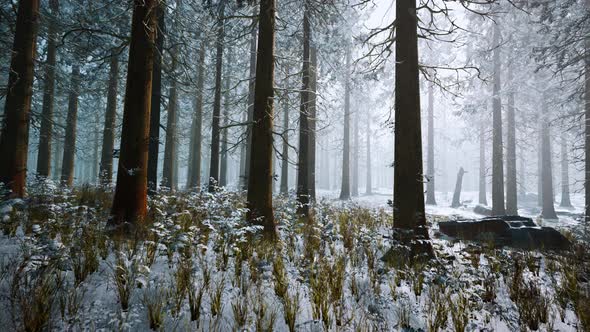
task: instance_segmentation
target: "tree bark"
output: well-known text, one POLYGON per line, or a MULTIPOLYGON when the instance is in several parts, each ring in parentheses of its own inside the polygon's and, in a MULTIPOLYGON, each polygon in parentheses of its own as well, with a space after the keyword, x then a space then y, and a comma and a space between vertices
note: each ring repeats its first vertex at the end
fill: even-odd
POLYGON ((254 26, 251 31, 250 38, 250 55, 249 74, 248 97, 248 104, 247 129, 245 165, 245 170, 242 179, 243 189, 246 190, 249 182, 249 178, 251 159, 252 135, 252 126, 255 97, 255 81, 256 75, 257 53, 257 32, 256 23, 258 14, 256 11, 256 5, 253 8, 253 24, 254 26))
POLYGON ((285 70, 285 87, 283 99, 283 128, 282 147, 281 174, 280 193, 284 195, 288 195, 289 171, 289 135, 288 131, 289 127, 289 95, 288 90, 290 86, 289 81, 290 69, 288 65, 286 65, 285 70))
POLYGON ((371 138, 370 115, 369 110, 367 110, 366 119, 366 126, 367 130, 366 135, 366 149, 367 153, 366 157, 367 157, 366 161, 367 165, 366 176, 366 191, 367 196, 372 194, 372 172, 371 149, 371 138))
POLYGON ((202 134, 203 99, 203 92, 205 72, 205 43, 203 39, 201 43, 199 51, 199 60, 196 93, 194 101, 194 107, 195 113, 193 117, 191 143, 191 147, 189 156, 190 160, 189 167, 189 174, 188 178, 189 188, 200 188, 201 184, 201 168, 202 134))
POLYGON ((223 58, 224 34, 224 22, 225 0, 221 0, 218 14, 217 23, 216 52, 216 64, 215 83, 213 109, 211 142, 210 165, 208 188, 208 192, 214 192, 219 184, 220 130, 221 93, 223 58))
POLYGON ((460 207, 461 205, 460 197, 462 189, 462 180, 465 172, 463 168, 461 166, 459 170, 460 171, 458 171, 454 193, 451 207, 454 208, 460 207))
POLYGON ((434 117, 434 109, 433 105, 434 101, 434 92, 433 85, 431 82, 428 86, 428 140, 427 163, 428 168, 427 171, 427 175, 428 179, 426 192, 427 192, 426 204, 432 205, 436 205, 435 192, 435 179, 434 156, 434 123, 433 125, 434 117))
POLYGON ((346 73, 345 80, 345 86, 344 117, 343 127, 344 131, 343 138, 343 147, 342 170, 342 179, 340 197, 341 200, 345 200, 350 199, 350 69, 351 61, 350 46, 346 46, 346 60, 345 69, 346 73))
POLYGON ((359 141, 359 128, 358 130, 359 122, 358 117, 359 109, 357 104, 356 110, 354 111, 354 115, 353 128, 354 126, 353 135, 353 146, 354 144, 352 163, 352 181, 351 195, 357 198, 359 194, 358 190, 359 178, 358 172, 359 166, 358 162, 360 153, 359 152, 360 148, 359 141))
POLYGON ((21 197, 25 195, 28 150, 29 120, 31 108, 34 62, 36 50, 36 43, 39 15, 39 0, 20 0, 18 5, 17 16, 8 83, 6 93, 5 109, 0 140, 0 154, 2 158, 0 165, 0 180, 11 192, 11 196, 21 197))
POLYGON ((66 123, 66 127, 64 143, 64 151, 62 165, 61 181, 64 186, 73 187, 76 143, 77 120, 80 77, 80 69, 78 64, 74 64, 72 67, 70 89, 68 105, 68 110, 66 123))
POLYGON ((170 82, 168 108, 166 131, 166 137, 164 154, 164 158, 162 178, 162 186, 167 188, 172 191, 176 190, 174 180, 177 167, 176 162, 176 145, 177 109, 178 99, 177 92, 177 78, 175 74, 176 66, 176 52, 172 49, 172 58, 170 82))
MULTIPOLYGON (((224 79, 224 99, 223 122, 223 126, 226 127, 230 123, 229 119, 230 105, 231 100, 230 89, 231 85, 230 84, 230 71, 231 73, 230 67, 233 62, 232 46, 228 46, 228 51, 225 68, 224 79)), ((220 172, 220 176, 219 185, 223 187, 227 186, 228 160, 228 128, 222 129, 221 150, 220 172)))
POLYGON ((566 134, 562 132, 561 139, 561 188, 562 190, 560 207, 571 208, 572 206, 570 198, 569 175, 569 160, 567 148, 567 141, 566 134))
POLYGON ((49 5, 51 12, 51 17, 49 18, 47 36, 47 56, 45 65, 43 99, 39 140, 39 144, 37 162, 37 175, 44 177, 49 177, 51 168, 51 142, 53 127, 54 96, 55 92, 55 74, 57 45, 57 16, 59 13, 59 4, 58 0, 50 0, 49 5))
POLYGON ((247 197, 248 217, 249 221, 263 226, 266 233, 273 237, 276 236, 276 226, 273 213, 272 194, 273 173, 272 169, 273 149, 273 120, 274 78, 275 26, 275 0, 260 0, 259 28, 256 71, 255 98, 253 114, 252 139, 257 144, 251 144, 251 158, 247 197))
POLYGON ((544 95, 542 106, 542 153, 541 151, 542 159, 542 195, 543 197, 542 214, 543 219, 558 219, 554 207, 553 182, 551 159, 551 146, 550 131, 546 99, 544 95))
POLYGON ((158 188, 158 166, 160 138, 161 104, 162 96, 161 98, 162 85, 161 81, 162 73, 162 65, 163 49, 165 33, 165 3, 160 1, 155 10, 156 12, 157 26, 155 45, 155 50, 153 56, 153 68, 151 98, 150 120, 149 135, 147 180, 149 189, 149 194, 152 195, 156 193, 158 188))
POLYGON ((110 184, 112 180, 113 157, 115 140, 116 111, 117 105, 118 83, 119 60, 117 54, 112 54, 110 60, 110 68, 108 88, 107 99, 107 106, 105 116, 101 157, 100 168, 100 175, 101 183, 105 185, 110 184))
POLYGON ((500 33, 498 25, 494 24, 493 43, 494 47, 493 56, 494 71, 493 78, 493 95, 492 99, 493 115, 493 133, 492 156, 492 215, 502 215, 506 214, 504 199, 504 173, 502 124, 501 101, 500 93, 501 89, 501 85, 500 72, 501 68, 500 57, 500 33))
MULTIPOLYGON (((590 221, 590 35, 585 35, 584 66, 584 105, 585 127, 585 139, 584 143, 585 155, 585 173, 584 180, 585 202, 585 221, 588 225, 590 221)), ((586 9, 590 8, 590 0, 585 0, 585 7, 586 9)))
MULTIPOLYGON (((514 97, 514 93, 511 89, 508 93, 507 120, 507 135, 506 164, 506 214, 511 215, 518 215, 517 180, 516 153, 516 135, 515 118, 514 97)), ((510 84, 512 81, 512 67, 509 67, 507 80, 510 84)))
POLYGON ((152 76, 154 69, 154 47, 157 18, 155 11, 158 0, 133 0, 133 14, 130 45, 122 130, 117 179, 111 214, 112 216, 108 223, 117 225, 126 222, 135 223, 144 221, 147 210, 147 177, 150 118, 152 87, 152 76))
POLYGON ((309 136, 310 92, 311 66, 310 51, 311 29, 309 19, 309 11, 305 3, 303 18, 303 52, 302 75, 302 86, 299 119, 299 143, 298 156, 297 179, 297 192, 298 214, 305 217, 309 216, 309 205, 310 201, 309 196, 309 142, 310 144, 309 136))
POLYGON ((480 151, 479 160, 479 204, 487 205, 486 174, 485 155, 486 155, 485 132, 485 123, 483 117, 480 120, 480 133, 479 138, 480 142, 480 146, 479 153, 480 151))
POLYGON ((316 196, 316 134, 317 112, 316 102, 317 88, 317 51, 316 47, 310 46, 310 76, 309 87, 310 91, 309 98, 308 136, 309 134, 308 159, 309 163, 308 170, 308 177, 309 175, 308 184, 309 196, 311 201, 315 200, 316 196))

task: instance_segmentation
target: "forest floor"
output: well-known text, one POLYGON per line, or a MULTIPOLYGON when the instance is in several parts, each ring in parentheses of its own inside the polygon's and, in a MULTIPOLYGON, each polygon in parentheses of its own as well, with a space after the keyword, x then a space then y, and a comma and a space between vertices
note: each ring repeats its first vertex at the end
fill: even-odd
MULTIPOLYGON (((395 331, 399 330, 450 331, 590 331, 590 253, 579 219, 581 197, 573 196, 575 209, 562 212, 559 221, 550 222, 576 244, 567 252, 528 251, 455 240, 441 235, 436 223, 443 220, 482 217, 472 213, 474 193, 463 193, 465 207, 453 210, 442 192, 437 198, 439 206, 427 206, 428 221, 436 258, 426 263, 386 263, 380 259, 391 246, 392 216, 387 202, 391 195, 386 191, 344 202, 335 199, 336 193, 322 192, 314 208, 314 221, 300 221, 295 216, 294 197, 276 197, 274 202, 280 233, 280 241, 272 244, 257 236, 260 229, 244 222, 244 195, 232 192, 206 193, 163 193, 150 199, 150 225, 132 238, 109 237, 105 229, 111 197, 111 190, 89 187, 66 190, 45 183, 31 186, 28 199, 7 201, 1 204, 0 267, 0 325, 8 330, 53 331, 102 330, 144 331, 149 329, 171 331, 222 331, 237 330, 260 331, 395 331)), ((539 222, 534 206, 519 212, 539 222)))

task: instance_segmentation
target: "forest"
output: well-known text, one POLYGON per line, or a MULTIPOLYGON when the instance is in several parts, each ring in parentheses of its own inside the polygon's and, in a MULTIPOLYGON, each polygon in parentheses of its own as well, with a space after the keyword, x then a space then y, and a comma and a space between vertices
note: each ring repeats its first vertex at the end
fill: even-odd
POLYGON ((0 207, 0 330, 5 331, 484 331, 590 331, 590 0, 0 0, 0 207))

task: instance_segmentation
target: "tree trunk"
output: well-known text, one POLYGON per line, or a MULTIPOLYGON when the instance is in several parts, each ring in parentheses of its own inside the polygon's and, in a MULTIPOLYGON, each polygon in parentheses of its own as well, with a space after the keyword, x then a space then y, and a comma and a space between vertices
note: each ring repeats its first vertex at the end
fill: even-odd
MULTIPOLYGON (((584 41, 585 41, 584 60, 584 76, 585 80, 584 87, 584 105, 585 127, 585 140, 584 144, 585 154, 585 174, 584 178, 585 204, 585 221, 588 225, 590 221, 590 35, 586 35, 584 41)), ((585 7, 586 9, 590 8, 590 0, 585 0, 585 7)))
POLYGON ((225 0, 221 0, 217 21, 216 58, 216 64, 215 83, 213 109, 211 142, 210 165, 208 188, 208 192, 214 192, 219 183, 219 170, 220 136, 220 124, 222 77, 223 58, 224 36, 224 20, 225 0))
POLYGON ((519 177, 518 175, 519 182, 518 180, 519 186, 519 196, 523 199, 525 198, 526 194, 526 189, 525 168, 525 163, 524 152, 522 148, 520 150, 518 160, 519 158, 519 177))
POLYGON ((117 54, 112 54, 110 60, 110 68, 107 99, 107 109, 106 107, 103 135, 102 149, 100 167, 100 173, 101 183, 105 185, 110 184, 112 180, 113 156, 115 140, 116 111, 117 105, 119 60, 117 54))
POLYGON ((49 177, 51 168, 51 142, 53 127, 53 114, 54 104, 55 82, 56 52, 57 54, 57 16, 59 12, 59 4, 58 0, 50 0, 49 5, 51 12, 49 19, 47 35, 47 57, 45 65, 44 82, 43 99, 39 140, 39 144, 37 162, 37 175, 44 177, 49 177))
POLYGON ((542 157, 543 143, 542 139, 543 127, 543 122, 540 118, 538 125, 538 134, 537 155, 537 204, 539 207, 543 207, 543 161, 542 157))
POLYGON ((245 165, 245 170, 242 179, 242 188, 246 190, 249 182, 249 178, 251 159, 252 135, 252 126, 255 97, 255 86, 257 54, 257 32, 256 23, 258 14, 256 11, 256 5, 253 8, 253 28, 250 35, 250 53, 249 74, 248 97, 248 112, 247 123, 248 121, 247 129, 245 165))
POLYGON ((562 132, 561 139, 561 186, 562 190, 560 207, 571 208, 572 206, 570 198, 569 177, 569 161, 567 147, 567 141, 566 134, 562 132))
POLYGON ((95 114, 94 147, 92 165, 91 183, 98 184, 98 180, 99 154, 100 129, 100 117, 98 111, 95 114))
POLYGON ((551 161, 551 147, 550 132, 546 99, 544 95, 542 106, 542 176, 543 180, 542 184, 543 202, 541 215, 543 219, 558 219, 554 208, 553 181, 551 161))
MULTIPOLYGON (((230 92, 230 75, 231 71, 230 67, 233 62, 232 46, 228 46, 228 52, 226 62, 224 78, 224 99, 223 122, 223 126, 226 127, 230 124, 229 118, 231 97, 230 92)), ((228 161, 228 128, 224 128, 222 131, 221 150, 220 173, 220 177, 219 184, 222 188, 227 186, 228 161)))
POLYGON ((460 195, 461 195, 462 185, 462 180, 465 172, 463 168, 461 166, 460 168, 457 175, 456 183, 454 193, 451 207, 453 208, 457 208, 461 206, 460 195))
POLYGON ((433 115, 434 111, 433 105, 434 101, 434 92, 433 85, 431 82, 428 86, 428 140, 427 163, 428 168, 427 171, 427 175, 428 179, 427 186, 427 193, 426 204, 432 205, 436 205, 435 192, 435 179, 434 156, 434 123, 433 125, 434 117, 433 115))
POLYGON ((317 48, 310 46, 310 71, 309 90, 310 88, 309 99, 308 136, 309 136, 308 157, 309 166, 308 167, 308 177, 309 175, 308 184, 309 196, 311 201, 315 200, 316 196, 316 184, 315 186, 316 178, 316 134, 317 112, 316 102, 317 88, 317 48))
MULTIPOLYGON (((506 214, 511 215, 518 215, 517 188, 517 178, 516 155, 516 137, 515 118, 514 97, 514 93, 511 88, 508 94, 507 121, 507 135, 506 164, 506 214)), ((512 68, 508 67, 508 82, 512 82, 512 68)))
POLYGON ((0 180, 6 187, 12 191, 11 195, 17 197, 23 197, 25 193, 28 149, 29 121, 31 108, 34 62, 36 50, 36 43, 39 15, 39 0, 19 0, 14 39, 6 96, 4 116, 0 140, 0 154, 2 158, 0 165, 0 180))
POLYGON ((144 221, 147 210, 147 177, 150 118, 152 87, 152 75, 154 68, 154 47, 157 16, 154 11, 159 1, 155 0, 134 0, 133 14, 130 45, 122 130, 117 179, 112 209, 112 217, 108 223, 118 225, 124 222, 136 223, 144 221))
POLYGON ((366 125, 367 129, 366 136, 366 154, 367 152, 366 159, 367 166, 366 175, 366 194, 371 196, 372 192, 372 172, 371 149, 371 136, 370 117, 369 110, 367 110, 366 119, 366 125))
POLYGON ((414 230, 413 234, 423 238, 428 238, 424 202, 422 149, 421 132, 420 101, 418 53, 416 0, 397 0, 396 5, 396 15, 397 29, 396 33, 395 98, 395 135, 394 168, 394 227, 399 229, 414 230))
POLYGON ((285 87, 283 101, 283 126, 282 133, 283 131, 282 144, 281 177, 280 189, 280 193, 284 195, 288 195, 289 171, 289 135, 288 131, 289 127, 289 95, 288 90, 290 86, 289 81, 290 69, 288 65, 286 65, 285 70, 285 87))
POLYGON ((479 204, 483 205, 487 205, 486 175, 485 154, 486 156, 485 131, 485 123, 483 117, 480 120, 480 131, 479 138, 480 142, 479 157, 479 204))
POLYGON ((80 83, 80 69, 78 64, 74 64, 72 67, 69 99, 68 104, 68 111, 67 115, 65 136, 64 143, 64 150, 62 166, 61 180, 62 184, 68 187, 72 187, 74 178, 74 169, 76 145, 77 116, 78 110, 79 87, 80 83))
POLYGON ((150 123, 149 132, 148 160, 147 179, 150 195, 156 194, 158 186, 158 166, 160 138, 161 96, 162 86, 161 80, 162 74, 162 65, 163 49, 165 33, 165 3, 160 1, 155 9, 156 13, 157 25, 154 55, 153 56, 153 68, 151 98, 150 123))
POLYGON ((359 163, 358 165, 359 157, 360 153, 359 152, 360 147, 359 144, 359 135, 358 130, 359 122, 358 118, 359 108, 357 104, 357 106, 354 115, 353 128, 354 126, 353 137, 353 146, 354 144, 352 163, 352 181, 351 195, 357 198, 359 194, 358 191, 359 178, 358 173, 359 163))
POLYGON ((272 196, 273 173, 272 169, 273 147, 273 120, 274 78, 275 26, 275 0, 260 0, 258 45, 256 71, 255 96, 252 131, 252 141, 257 143, 251 145, 251 158, 247 197, 248 221, 258 224, 263 225, 266 233, 272 236, 276 236, 276 226, 273 213, 272 196))
POLYGON ((176 146, 177 108, 178 101, 177 90, 177 78, 175 74, 176 66, 176 53, 173 49, 172 54, 172 60, 170 80, 169 97, 166 130, 166 137, 164 154, 164 158, 162 178, 162 186, 167 188, 172 191, 176 190, 174 182, 174 179, 177 166, 175 163, 176 157, 176 146))
POLYGON ((493 115, 493 133, 492 156, 492 215, 502 215, 506 214, 504 202, 504 172, 503 151, 502 120, 500 91, 501 89, 500 72, 501 68, 500 55, 500 33, 498 25, 494 24, 493 43, 494 47, 493 56, 494 69, 493 80, 493 95, 492 99, 493 115))
POLYGON ((191 144, 189 168, 188 185, 189 188, 200 188, 201 184, 201 168, 202 134, 203 99, 203 92, 205 72, 205 41, 202 39, 199 51, 199 60, 197 79, 196 95, 194 101, 194 107, 195 113, 193 117, 191 144))
POLYGON ((310 90, 311 69, 310 48, 311 31, 309 19, 309 12, 306 4, 303 16, 303 53, 302 76, 302 84, 301 99, 299 119, 299 143, 297 175, 297 190, 298 214, 307 217, 309 214, 309 158, 309 138, 310 90))
POLYGON ((345 85, 344 118, 343 128, 344 128, 342 168, 342 177, 340 197, 341 200, 345 200, 350 199, 350 68, 351 62, 350 45, 346 46, 345 85))

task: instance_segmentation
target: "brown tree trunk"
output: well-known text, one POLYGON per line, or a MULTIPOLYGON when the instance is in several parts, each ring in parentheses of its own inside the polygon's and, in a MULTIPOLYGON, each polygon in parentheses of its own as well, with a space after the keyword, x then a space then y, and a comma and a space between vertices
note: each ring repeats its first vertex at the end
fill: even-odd
POLYGON ((426 192, 427 192, 426 204, 432 205, 436 205, 435 192, 435 179, 434 156, 434 123, 433 125, 434 117, 433 115, 434 111, 433 105, 434 101, 434 92, 433 85, 431 82, 428 86, 428 140, 427 163, 427 175, 428 179, 426 192))
POLYGON ((541 153, 542 159, 542 195, 543 199, 542 212, 541 214, 544 219, 558 219, 554 208, 553 181, 551 159, 551 141, 546 98, 544 95, 542 105, 542 149, 541 153))
POLYGON ((371 136, 370 117, 369 110, 367 110, 366 119, 366 125, 367 129, 366 136, 366 162, 367 166, 366 175, 366 195, 372 195, 372 171, 371 148, 371 136))
POLYGON ((216 57, 216 64, 215 83, 213 109, 211 143, 209 180, 208 183, 208 191, 213 193, 219 184, 220 130, 221 93, 223 58, 224 34, 224 16, 225 0, 221 0, 217 21, 216 57))
POLYGON ((394 163, 394 228, 413 229, 415 235, 424 238, 428 238, 424 202, 423 175, 420 106, 417 27, 416 0, 397 0, 396 5, 396 19, 397 23, 396 40, 395 101, 395 140, 394 163))
MULTIPOLYGON (((507 135, 506 164, 506 214, 511 215, 518 215, 517 188, 516 148, 516 137, 515 118, 514 97, 514 93, 511 89, 508 94, 507 121, 507 135)), ((509 66, 507 79, 510 83, 512 80, 512 68, 509 66)))
POLYGON ((162 85, 161 81, 162 73, 162 65, 163 49, 165 33, 165 4, 162 0, 155 8, 156 14, 157 25, 155 45, 156 49, 153 52, 153 68, 151 97, 150 123, 149 132, 147 179, 150 195, 156 194, 158 186, 158 167, 160 139, 161 97, 162 85))
POLYGON ((191 142, 188 183, 189 183, 188 188, 200 188, 201 184, 201 167, 202 133, 203 98, 203 92, 205 72, 205 42, 204 39, 201 43, 199 53, 199 62, 197 80, 196 94, 194 102, 194 107, 195 113, 193 118, 191 142))
POLYGON ((459 170, 460 171, 458 171, 454 193, 451 207, 453 208, 457 208, 461 206, 461 202, 460 198, 462 189, 462 180, 465 172, 463 168, 461 166, 459 170))
POLYGON ((69 187, 73 186, 76 143, 77 118, 80 78, 80 69, 78 64, 74 64, 72 68, 70 89, 66 127, 64 142, 64 151, 62 164, 61 183, 66 186, 69 187))
POLYGON ((302 76, 302 84, 301 99, 299 119, 299 139, 297 177, 297 192, 298 214, 307 217, 309 214, 309 151, 309 119, 310 97, 310 84, 311 70, 310 47, 311 31, 309 19, 309 12, 306 4, 304 9, 303 20, 303 53, 302 76))
POLYGON ((266 233, 272 236, 276 236, 276 226, 273 213, 272 196, 273 173, 272 169, 273 147, 273 116, 274 80, 275 26, 275 0, 260 0, 258 47, 257 52, 255 96, 252 131, 252 141, 257 143, 251 145, 251 158, 247 198, 248 220, 253 223, 263 225, 266 233))
POLYGON ((154 47, 157 18, 155 11, 158 0, 133 0, 133 14, 130 45, 122 130, 117 179, 112 209, 112 217, 109 222, 116 225, 126 222, 134 223, 144 221, 147 210, 147 177, 150 116, 152 89, 152 75, 154 68, 154 47))
POLYGON ((100 168, 100 175, 101 183, 105 185, 110 184, 112 180, 113 156, 115 140, 115 135, 114 131, 116 123, 116 111, 117 105, 118 83, 119 60, 117 54, 112 54, 110 60, 110 68, 107 99, 107 106, 105 116, 101 157, 100 168))
POLYGON ((34 63, 36 48, 36 43, 39 15, 39 0, 19 0, 13 47, 6 96, 4 116, 0 140, 0 154, 2 158, 0 165, 0 180, 6 187, 12 191, 11 195, 17 197, 23 197, 25 193, 28 149, 29 121, 31 106, 34 63))
POLYGON ((350 46, 346 46, 346 67, 345 86, 344 117, 344 121, 343 125, 344 129, 342 168, 342 179, 340 197, 341 200, 345 200, 350 199, 350 65, 351 61, 350 46))
POLYGON ((283 140, 282 145, 281 176, 280 191, 281 194, 286 195, 288 194, 289 172, 288 168, 289 164, 289 131, 288 133, 289 125, 289 95, 288 90, 290 86, 289 81, 290 69, 288 65, 286 65, 285 72, 285 87, 283 101, 283 126, 282 131, 283 135, 282 140, 283 140))
POLYGON ((171 190, 172 191, 176 190, 174 181, 177 165, 175 164, 176 156, 176 146, 177 108, 178 101, 177 90, 177 78, 175 74, 176 66, 176 52, 172 49, 172 60, 170 80, 169 96, 167 120, 166 131, 166 136, 163 167, 162 180, 162 186, 171 190))
POLYGON ((55 73, 57 46, 57 26, 56 22, 59 11, 59 4, 58 0, 50 0, 49 5, 51 12, 49 19, 47 35, 47 56, 45 65, 43 99, 39 140, 39 144, 37 162, 37 175, 44 177, 49 177, 51 168, 51 142, 53 127, 53 115, 55 87, 55 73))
MULTIPOLYGON (((229 125, 230 99, 230 71, 231 73, 230 67, 233 62, 232 46, 228 46, 228 51, 225 68, 224 79, 224 99, 223 122, 223 126, 226 127, 229 125)), ((227 186, 228 163, 228 128, 222 129, 221 150, 220 171, 220 175, 219 184, 222 188, 227 186)))
POLYGON ((256 5, 253 8, 253 25, 255 26, 252 30, 250 36, 250 55, 249 74, 248 97, 248 110, 247 123, 248 121, 247 130, 245 164, 245 170, 242 179, 242 188, 246 191, 249 181, 249 176, 251 160, 252 134, 252 125, 254 108, 255 96, 256 60, 257 62, 257 33, 256 22, 258 14, 256 10, 256 5))
POLYGON ((572 206, 570 198, 569 175, 569 160, 567 148, 567 141, 566 134, 562 132, 561 139, 561 189, 562 189, 560 206, 562 207, 571 208, 572 206))
POLYGON ((506 213, 504 199, 504 172, 503 151, 502 120, 500 91, 501 89, 500 72, 501 68, 500 57, 500 33, 498 25, 494 24, 493 43, 494 47, 493 56, 494 71, 493 78, 493 95, 492 99, 493 115, 493 132, 492 155, 492 215, 503 215, 506 213))
POLYGON ((309 196, 311 201, 315 200, 316 196, 316 134, 317 112, 316 102, 317 88, 317 48, 310 46, 310 74, 309 89, 310 87, 309 99, 308 136, 309 136, 308 157, 309 166, 308 167, 308 186, 309 196))

